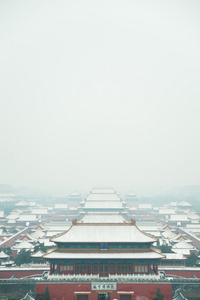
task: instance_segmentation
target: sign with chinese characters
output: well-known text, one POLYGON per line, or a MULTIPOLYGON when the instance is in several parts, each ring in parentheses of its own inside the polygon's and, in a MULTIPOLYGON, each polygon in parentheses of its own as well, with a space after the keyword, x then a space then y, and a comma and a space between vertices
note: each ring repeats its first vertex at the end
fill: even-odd
POLYGON ((104 283, 100 282, 102 283, 92 283, 92 290, 116 290, 117 288, 117 284, 115 283, 104 283))

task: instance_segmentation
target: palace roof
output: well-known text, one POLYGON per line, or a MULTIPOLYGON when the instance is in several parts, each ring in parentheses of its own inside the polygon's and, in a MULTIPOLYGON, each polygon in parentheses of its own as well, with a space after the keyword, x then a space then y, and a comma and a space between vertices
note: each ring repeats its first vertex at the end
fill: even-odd
POLYGON ((121 214, 117 213, 113 213, 109 212, 111 213, 91 213, 93 214, 88 213, 78 222, 82 223, 122 223, 127 222, 123 216, 121 214))
POLYGON ((51 238, 51 241, 58 243, 85 243, 83 242, 92 243, 105 243, 109 242, 118 243, 152 243, 158 240, 149 234, 144 233, 136 226, 134 220, 130 223, 111 223, 113 224, 107 223, 78 223, 74 220, 72 226, 65 232, 51 238))
POLYGON ((117 192, 112 188, 93 188, 91 191, 92 194, 97 194, 101 193, 102 195, 102 193, 109 194, 114 194, 117 192))
POLYGON ((108 202, 100 201, 85 201, 85 205, 84 205, 83 209, 100 209, 98 208, 103 209, 120 209, 120 211, 123 207, 122 202, 120 201, 106 201, 108 202))
POLYGON ((38 251, 32 254, 31 253, 31 257, 36 258, 41 258, 44 254, 44 252, 39 249, 38 251))
POLYGON ((89 195, 86 200, 89 201, 121 201, 120 197, 116 194, 112 193, 114 194, 109 193, 111 194, 105 193, 99 193, 97 194, 89 194, 89 195))
POLYGON ((0 259, 5 258, 9 258, 9 254, 8 256, 4 251, 1 251, 0 254, 0 259))
POLYGON ((46 254, 43 257, 47 259, 159 259, 164 257, 165 256, 160 253, 156 252, 151 249, 148 252, 146 248, 145 251, 140 251, 140 249, 132 249, 128 251, 128 250, 122 252, 121 248, 119 253, 119 251, 100 250, 100 251, 88 251, 81 252, 81 248, 79 252, 66 249, 56 249, 56 250, 46 254))

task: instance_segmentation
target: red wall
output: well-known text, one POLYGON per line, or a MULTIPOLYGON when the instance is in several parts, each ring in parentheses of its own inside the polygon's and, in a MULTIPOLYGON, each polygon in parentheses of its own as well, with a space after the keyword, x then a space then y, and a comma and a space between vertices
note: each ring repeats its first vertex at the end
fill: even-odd
POLYGON ((190 278, 194 275, 198 278, 200 278, 200 269, 199 271, 187 270, 164 270, 165 274, 170 275, 180 276, 186 278, 190 278))
POLYGON ((0 270, 0 279, 8 279, 12 277, 13 275, 17 278, 22 278, 28 276, 34 275, 43 274, 44 271, 49 271, 45 269, 38 269, 40 270, 36 269, 38 270, 0 270))
MULTIPOLYGON (((113 291, 112 290, 110 299, 120 299, 120 295, 116 292, 119 291, 127 292, 134 291, 131 300, 138 300, 140 296, 142 300, 152 300, 152 298, 156 296, 157 287, 159 286, 162 294, 163 294, 165 300, 172 300, 172 290, 171 283, 121 283, 117 284, 117 291, 113 291)), ((91 291, 91 284, 89 283, 44 283, 46 284, 40 283, 36 283, 36 293, 43 293, 48 285, 51 298, 51 300, 76 300, 76 294, 73 292, 92 292, 88 296, 88 300, 98 300, 98 291, 91 291)))
POLYGON ((19 239, 19 238, 21 235, 26 233, 26 232, 30 229, 26 228, 25 229, 16 234, 14 234, 14 235, 3 242, 2 242, 0 246, 1 248, 5 247, 4 248, 13 246, 16 240, 19 239))

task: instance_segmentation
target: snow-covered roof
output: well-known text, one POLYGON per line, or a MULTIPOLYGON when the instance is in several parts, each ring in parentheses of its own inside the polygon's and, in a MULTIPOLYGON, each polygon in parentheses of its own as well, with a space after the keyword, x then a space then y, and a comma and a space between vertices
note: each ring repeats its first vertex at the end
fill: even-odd
POLYGON ((22 241, 22 242, 18 244, 13 246, 13 249, 17 250, 24 249, 33 249, 34 247, 32 244, 26 241, 22 241))
POLYGON ((43 237, 45 234, 42 230, 38 230, 34 232, 30 235, 35 239, 38 239, 43 237))
POLYGON ((36 208, 32 209, 31 215, 32 214, 35 215, 33 214, 38 215, 48 215, 49 213, 48 214, 48 209, 46 208, 36 208))
POLYGON ((17 220, 17 221, 21 222, 19 221, 23 221, 24 223, 24 221, 28 222, 37 221, 37 216, 35 215, 26 214, 22 214, 22 216, 21 214, 17 220))
POLYGON ((185 214, 173 214, 175 215, 170 215, 169 221, 189 221, 187 215, 185 214))
POLYGON ((87 201, 121 201, 119 196, 118 195, 113 193, 114 194, 109 193, 111 194, 103 193, 99 194, 95 193, 97 194, 89 194, 89 195, 86 200, 87 201))
POLYGON ((86 201, 84 206, 83 209, 122 209, 123 207, 122 202, 120 201, 107 201, 103 202, 99 201, 86 201))
POLYGON ((181 253, 165 253, 165 258, 163 259, 170 260, 184 260, 187 258, 181 253))
POLYGON ((67 209, 68 208, 68 204, 55 204, 54 208, 57 209, 67 209))
POLYGON ((81 195, 81 194, 77 192, 74 192, 70 194, 69 197, 72 197, 70 196, 75 197, 80 197, 81 195))
POLYGON ((102 193, 109 194, 115 194, 116 193, 114 189, 112 188, 101 188, 103 189, 97 188, 93 188, 91 191, 92 194, 96 194, 94 193, 100 194, 98 193, 104 194, 102 193))
POLYGON ((21 214, 17 213, 12 213, 5 218, 8 220, 14 220, 20 217, 18 216, 21 214))
POLYGON ((191 253, 191 249, 184 249, 172 248, 173 251, 179 254, 183 254, 185 256, 189 256, 191 253))
POLYGON ((28 293, 24 296, 26 297, 24 297, 19 300, 34 300, 33 296, 32 298, 28 293))
POLYGON ((151 209, 152 207, 152 205, 151 204, 147 204, 143 203, 145 204, 139 204, 138 207, 140 209, 151 209))
POLYGON ((157 241, 157 239, 150 236, 142 232, 134 225, 130 223, 114 224, 97 224, 99 223, 91 224, 81 223, 76 223, 76 225, 72 225, 69 230, 59 235, 52 238, 51 240, 54 242, 68 243, 71 242, 79 243, 84 242, 113 242, 146 243, 151 243, 157 241))
POLYGON ((164 231, 162 234, 165 238, 172 239, 176 237, 177 235, 173 232, 170 230, 166 230, 168 231, 164 231))
POLYGON ((79 252, 64 252, 54 251, 52 252, 44 255, 45 258, 50 259, 57 259, 55 258, 64 259, 159 259, 164 257, 163 255, 157 252, 152 251, 150 252, 116 252, 116 253, 104 251, 98 252, 96 253, 92 252, 87 252, 83 253, 79 252))
POLYGON ((175 214, 176 213, 174 208, 160 208, 158 214, 163 214, 164 215, 171 214, 175 214))
POLYGON ((185 298, 180 291, 179 293, 175 294, 173 298, 171 299, 174 300, 188 300, 188 298, 185 298))
POLYGON ((193 206, 191 204, 186 201, 182 201, 178 203, 178 206, 184 206, 185 208, 185 206, 189 207, 193 206))
POLYGON ((94 213, 92 214, 88 213, 78 222, 83 223, 120 223, 127 222, 121 214, 113 213, 106 213, 102 214, 98 213, 94 213))
POLYGON ((189 213, 188 216, 189 219, 194 220, 200 220, 200 216, 194 213, 189 213))
POLYGON ((170 202, 169 206, 174 207, 176 207, 178 203, 179 202, 170 202))
POLYGON ((194 249, 194 247, 190 244, 185 241, 186 240, 181 240, 180 242, 176 243, 173 247, 173 248, 186 249, 194 249))
POLYGON ((60 226, 56 224, 54 225, 53 223, 51 226, 47 226, 47 227, 48 232, 55 232, 59 233, 63 232, 67 230, 71 227, 71 221, 69 225, 68 222, 66 225, 62 225, 62 227, 60 224, 60 226))
POLYGON ((5 216, 4 211, 0 211, 0 218, 4 218, 5 216))
POLYGON ((45 247, 51 247, 55 246, 55 243, 50 241, 48 238, 42 238, 38 240, 40 241, 39 242, 42 244, 43 243, 45 247))
POLYGON ((44 254, 44 252, 40 250, 38 250, 38 251, 32 254, 31 253, 31 257, 36 258, 41 258, 44 254))
POLYGON ((0 254, 0 259, 2 259, 9 258, 9 254, 8 256, 4 251, 1 251, 0 254))
POLYGON ((45 233, 45 238, 50 238, 56 235, 61 233, 62 232, 66 231, 66 227, 64 230, 59 231, 53 230, 55 231, 47 231, 46 235, 45 233))
POLYGON ((28 203, 24 201, 21 201, 17 203, 16 202, 15 206, 28 206, 29 204, 28 203))

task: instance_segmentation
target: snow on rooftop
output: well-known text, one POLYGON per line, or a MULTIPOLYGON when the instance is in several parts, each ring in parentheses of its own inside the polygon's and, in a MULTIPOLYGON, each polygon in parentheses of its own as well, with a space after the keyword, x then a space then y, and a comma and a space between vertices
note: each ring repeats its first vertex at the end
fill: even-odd
POLYGON ((31 215, 32 214, 35 215, 33 214, 38 215, 48 215, 48 209, 46 208, 36 208, 32 209, 31 215))
POLYGON ((16 202, 15 206, 28 206, 29 204, 28 203, 24 201, 21 201, 17 203, 16 202))
POLYGON ((5 218, 9 220, 14 220, 20 217, 18 216, 21 214, 17 213, 13 213, 9 215, 5 218))
POLYGON ((73 226, 66 232, 56 237, 56 236, 51 239, 54 242, 59 242, 63 243, 68 242, 98 242, 126 242, 139 243, 137 242, 146 243, 152 243, 158 240, 149 236, 139 230, 136 226, 124 223, 125 224, 115 224, 111 225, 99 224, 78 224, 78 223, 73 226))
POLYGON ((44 252, 40 250, 38 250, 38 251, 32 254, 31 253, 31 257, 37 258, 41 258, 44 254, 44 252))
POLYGON ((16 220, 20 222, 21 221, 31 222, 32 221, 37 221, 37 216, 35 215, 25 214, 21 214, 23 215, 20 215, 18 219, 16 220))
POLYGON ((73 253, 65 252, 58 252, 54 251, 52 252, 43 256, 48 259, 53 259, 57 258, 62 259, 156 259, 163 258, 163 255, 154 251, 141 253, 139 252, 124 252, 126 253, 118 252, 117 253, 102 251, 103 252, 91 253, 71 252, 73 253))
POLYGON ((26 241, 22 241, 22 242, 18 244, 13 246, 13 249, 17 250, 26 249, 33 249, 34 247, 32 244, 26 241))
POLYGON ((44 244, 45 247, 51 247, 55 246, 55 243, 50 241, 48 238, 43 238, 39 239, 39 242, 44 244))
POLYGON ((189 221, 187 215, 185 214, 173 214, 175 215, 170 215, 170 216, 169 220, 172 221, 189 221))
POLYGON ((195 249, 192 245, 188 243, 184 240, 179 241, 181 242, 176 243, 173 247, 173 248, 186 249, 195 249))
POLYGON ((31 237, 35 238, 33 239, 38 239, 43 237, 45 234, 42 230, 38 230, 36 231, 32 233, 31 232, 31 237))
POLYGON ((143 203, 145 204, 139 204, 138 207, 140 209, 151 209, 152 207, 152 205, 151 204, 147 204, 143 203))
POLYGON ((189 207, 193 206, 191 204, 185 201, 182 201, 178 203, 178 206, 184 206, 185 208, 185 206, 189 207))
POLYGON ((174 208, 160 208, 158 214, 163 214, 164 215, 171 214, 175 214, 176 213, 174 208))
POLYGON ((91 193, 94 194, 115 194, 116 193, 114 189, 110 188, 98 189, 100 188, 95 188, 91 190, 91 193))
POLYGON ((57 209, 68 209, 68 204, 55 204, 54 208, 57 209))
POLYGON ((187 258, 181 253, 165 253, 165 259, 170 260, 183 260, 187 258))
POLYGON ((172 239, 176 237, 177 235, 173 232, 170 230, 166 230, 168 231, 164 231, 162 234, 165 238, 172 239))
POLYGON ((9 254, 8 256, 5 252, 1 251, 0 254, 0 259, 4 259, 9 258, 9 254))
POLYGON ((109 201, 105 202, 97 201, 85 201, 85 206, 82 208, 89 209, 122 209, 123 207, 122 202, 118 201, 109 201))
POLYGON ((0 211, 0 218, 4 218, 5 216, 4 211, 0 211))
POLYGON ((191 249, 184 249, 172 248, 173 251, 179 254, 183 254, 184 256, 188 256, 192 253, 191 252, 190 253, 191 249))
POLYGON ((116 194, 112 193, 114 194, 103 193, 101 194, 96 193, 94 194, 89 194, 87 198, 86 197, 86 201, 121 201, 120 197, 116 194))
POLYGON ((200 216, 198 214, 194 213, 188 213, 188 218, 192 220, 199 220, 200 218, 200 216))
POLYGON ((124 217, 120 214, 109 213, 99 214, 95 213, 97 214, 87 214, 78 222, 81 223, 120 223, 127 222, 124 217))

